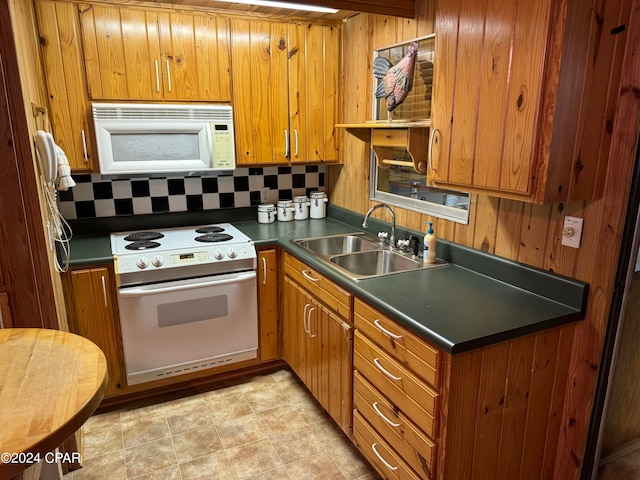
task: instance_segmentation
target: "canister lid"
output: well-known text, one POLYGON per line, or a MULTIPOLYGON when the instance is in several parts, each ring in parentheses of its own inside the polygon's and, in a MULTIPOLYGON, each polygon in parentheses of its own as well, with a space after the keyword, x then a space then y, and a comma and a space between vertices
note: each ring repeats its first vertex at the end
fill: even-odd
POLYGON ((296 203, 305 203, 308 201, 308 197, 304 196, 297 196, 293 197, 293 202, 296 203))
POLYGON ((279 200, 277 203, 278 207, 284 207, 291 206, 292 202, 292 200, 279 200))
POLYGON ((262 205, 258 205, 258 211, 261 212, 268 212, 273 211, 275 210, 275 206, 272 204, 260 204, 262 205))
POLYGON ((326 197, 326 193, 321 191, 315 191, 310 193, 310 197, 313 199, 322 198, 326 197))

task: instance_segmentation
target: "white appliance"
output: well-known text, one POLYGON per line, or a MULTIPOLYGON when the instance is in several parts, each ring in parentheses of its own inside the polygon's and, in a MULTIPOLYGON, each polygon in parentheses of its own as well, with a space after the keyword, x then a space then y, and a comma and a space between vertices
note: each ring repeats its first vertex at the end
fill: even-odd
POLYGON ((184 172, 226 171, 235 169, 235 145, 232 107, 227 105, 148 104, 92 103, 92 109, 95 127, 97 150, 101 174, 138 174, 184 172))
POLYGON ((253 242, 230 223, 205 226, 119 233, 111 235, 111 245, 118 284, 118 299, 127 381, 131 385, 189 373, 256 358, 258 345, 258 327, 256 270, 257 256, 253 242))

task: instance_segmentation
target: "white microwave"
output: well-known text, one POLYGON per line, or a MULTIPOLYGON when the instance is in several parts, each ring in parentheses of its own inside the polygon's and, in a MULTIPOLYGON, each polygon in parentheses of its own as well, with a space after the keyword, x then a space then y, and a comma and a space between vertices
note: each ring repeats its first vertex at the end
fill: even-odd
POLYGON ((184 172, 204 172, 233 170, 236 166, 232 107, 228 105, 149 104, 93 103, 92 108, 95 127, 97 151, 101 174, 138 174, 184 172))

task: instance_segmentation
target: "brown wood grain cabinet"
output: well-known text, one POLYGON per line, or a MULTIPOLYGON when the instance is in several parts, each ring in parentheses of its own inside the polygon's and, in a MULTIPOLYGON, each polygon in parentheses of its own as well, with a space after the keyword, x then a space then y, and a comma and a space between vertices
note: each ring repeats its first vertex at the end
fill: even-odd
POLYGON ((278 332, 278 261, 277 250, 273 248, 258 249, 258 279, 259 324, 260 340, 259 346, 260 352, 260 360, 265 361, 279 359, 278 332))
POLYGON ((89 120, 90 105, 87 93, 79 22, 76 5, 72 3, 41 1, 37 3, 38 22, 50 108, 49 117, 55 141, 64 150, 73 172, 91 172, 94 166, 91 143, 93 129, 89 120))
POLYGON ((281 23, 258 20, 235 18, 230 20, 231 28, 234 114, 236 119, 237 162, 241 165, 338 162, 338 146, 335 130, 338 114, 338 87, 340 56, 340 27, 312 24, 281 23))
POLYGON ((123 372, 123 356, 121 347, 120 328, 115 287, 115 280, 112 266, 99 266, 101 267, 73 269, 63 275, 63 284, 69 320, 69 327, 71 332, 82 336, 94 342, 104 353, 107 361, 108 375, 108 381, 105 398, 120 394, 125 386, 123 372))
POLYGON ((442 0, 437 3, 435 21, 436 39, 431 148, 428 177, 432 185, 539 203, 596 198, 601 196, 611 133, 606 121, 612 119, 612 90, 618 90, 622 52, 615 50, 615 33, 610 30, 617 25, 621 1, 608 2, 606 10, 591 0, 586 3, 557 0, 529 0, 506 4, 499 0, 480 3, 461 0, 442 0), (595 80, 595 72, 607 72, 600 81, 595 80))
POLYGON ((352 416, 352 345, 353 327, 350 322, 352 296, 322 275, 285 252, 282 303, 283 341, 282 356, 323 407, 347 435, 351 436, 352 416))
POLYGON ((11 316, 11 312, 9 303, 8 292, 0 292, 0 328, 9 328, 13 325, 11 316))
POLYGON ((84 55, 90 95, 92 99, 122 100, 231 101, 229 40, 228 23, 227 18, 197 13, 181 13, 173 11, 81 4, 80 9, 84 55))

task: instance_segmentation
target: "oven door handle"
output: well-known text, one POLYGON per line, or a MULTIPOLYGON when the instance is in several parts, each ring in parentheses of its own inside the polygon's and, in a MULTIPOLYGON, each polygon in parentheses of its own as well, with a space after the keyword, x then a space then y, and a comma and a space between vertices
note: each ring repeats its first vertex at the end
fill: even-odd
POLYGON ((151 294, 156 294, 181 291, 197 288, 216 286, 240 282, 252 279, 255 279, 255 272, 252 271, 248 272, 244 272, 228 275, 219 275, 224 278, 213 277, 211 280, 198 282, 196 278, 193 282, 188 282, 173 286, 163 286, 147 285, 135 288, 119 288, 118 295, 125 297, 138 297, 151 294))

